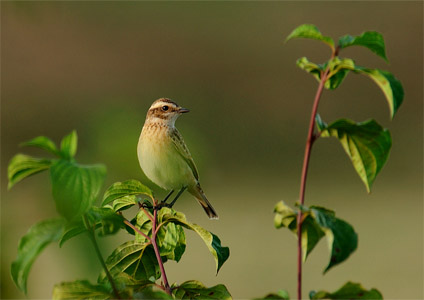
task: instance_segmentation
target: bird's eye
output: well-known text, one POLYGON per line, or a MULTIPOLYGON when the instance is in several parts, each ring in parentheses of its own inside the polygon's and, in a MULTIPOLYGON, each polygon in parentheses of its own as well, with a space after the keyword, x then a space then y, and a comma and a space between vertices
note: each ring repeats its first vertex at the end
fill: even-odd
POLYGON ((166 111, 170 108, 169 107, 165 105, 165 106, 162 107, 163 112, 164 111, 166 111))

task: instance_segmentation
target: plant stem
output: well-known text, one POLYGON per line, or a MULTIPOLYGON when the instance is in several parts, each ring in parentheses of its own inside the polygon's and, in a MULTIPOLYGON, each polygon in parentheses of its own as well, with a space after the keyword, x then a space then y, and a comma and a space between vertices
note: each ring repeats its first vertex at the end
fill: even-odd
POLYGON ((121 299, 112 276, 111 275, 106 265, 99 248, 97 241, 96 242, 95 232, 93 228, 90 224, 88 219, 86 215, 84 215, 83 220, 84 218, 84 223, 88 231, 89 237, 92 242, 95 249, 96 254, 101 264, 105 271, 107 277, 111 285, 114 294, 116 298, 117 299, 121 299))
MULTIPOLYGON (((314 133, 315 120, 317 112, 319 101, 322 94, 325 82, 329 73, 329 67, 321 74, 321 80, 318 87, 315 97, 314 101, 309 125, 309 129, 305 149, 304 158, 301 179, 301 183, 299 197, 300 206, 304 205, 306 182, 310 158, 311 151, 313 144, 318 136, 314 133)), ((300 207, 299 212, 297 218, 297 238, 298 246, 297 265, 298 270, 297 279, 297 297, 299 300, 302 299, 302 261, 303 257, 302 250, 302 224, 303 220, 302 207, 300 207)), ((332 59, 337 53, 338 49, 333 53, 332 59)))
MULTIPOLYGON (((164 267, 163 262, 161 258, 158 246, 156 240, 157 230, 156 232, 157 214, 157 209, 154 209, 154 213, 152 225, 152 235, 151 240, 158 263, 161 271, 164 287, 166 292, 170 295, 172 295, 172 291, 169 285, 166 273, 164 267)), ((156 202, 155 205, 156 207, 156 202)))
MULTIPOLYGON (((145 214, 152 222, 154 221, 153 218, 149 212, 139 203, 139 208, 143 210, 145 214)), ((154 201, 153 199, 154 203, 156 203, 155 200, 154 201)))
POLYGON ((132 224, 128 220, 124 219, 124 223, 131 228, 136 232, 141 235, 149 241, 151 242, 151 238, 145 234, 140 230, 137 228, 132 224))

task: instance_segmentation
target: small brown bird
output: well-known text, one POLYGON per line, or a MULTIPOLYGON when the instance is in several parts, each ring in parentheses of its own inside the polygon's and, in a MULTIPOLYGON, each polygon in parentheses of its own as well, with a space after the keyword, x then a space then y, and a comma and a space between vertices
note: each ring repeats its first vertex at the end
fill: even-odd
POLYGON ((207 199, 200 185, 198 172, 192 157, 181 135, 175 126, 175 121, 181 114, 189 112, 189 110, 181 107, 170 99, 162 98, 155 101, 148 110, 145 122, 138 143, 137 152, 140 165, 146 176, 156 184, 166 190, 170 190, 170 192, 164 201, 176 190, 180 191, 170 204, 171 207, 186 188, 198 201, 206 212, 210 219, 218 219, 218 215, 207 199))

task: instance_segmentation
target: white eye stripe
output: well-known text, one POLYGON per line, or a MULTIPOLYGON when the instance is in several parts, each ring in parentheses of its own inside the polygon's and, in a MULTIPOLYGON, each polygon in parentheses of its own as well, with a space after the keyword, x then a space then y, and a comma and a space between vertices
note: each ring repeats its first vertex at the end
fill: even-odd
POLYGON ((161 108, 163 106, 168 106, 169 108, 173 108, 175 109, 179 107, 175 105, 175 104, 167 102, 162 101, 155 103, 150 107, 150 110, 157 109, 157 108, 161 108))

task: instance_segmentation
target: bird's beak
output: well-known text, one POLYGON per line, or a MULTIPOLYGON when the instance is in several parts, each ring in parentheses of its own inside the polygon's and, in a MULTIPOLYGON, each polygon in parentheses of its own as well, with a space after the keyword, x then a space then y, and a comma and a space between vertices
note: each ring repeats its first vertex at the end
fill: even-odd
POLYGON ((184 108, 180 107, 178 111, 179 114, 180 112, 180 114, 189 112, 191 110, 184 108))

